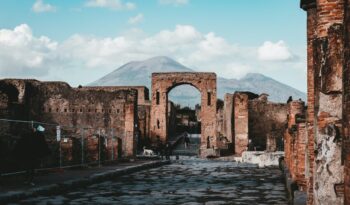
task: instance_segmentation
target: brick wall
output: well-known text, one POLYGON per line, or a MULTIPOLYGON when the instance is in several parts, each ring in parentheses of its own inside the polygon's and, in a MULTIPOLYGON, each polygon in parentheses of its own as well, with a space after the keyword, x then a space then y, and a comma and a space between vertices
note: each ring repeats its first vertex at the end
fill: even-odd
MULTIPOLYGON (((110 136, 112 129, 114 137, 122 139, 126 145, 123 151, 123 156, 133 156, 135 151, 135 132, 134 127, 137 120, 137 90, 131 89, 118 89, 112 90, 109 88, 105 90, 102 88, 71 88, 67 83, 59 82, 43 82, 32 80, 5 79, 0 81, 0 92, 5 94, 10 100, 7 104, 8 107, 1 109, 9 114, 0 116, 12 119, 44 122, 54 124, 59 124, 65 127, 73 127, 68 130, 63 130, 65 135, 78 137, 83 135, 87 138, 97 134, 97 132, 110 136), (88 128, 82 133, 81 127, 88 128)), ((1 134, 5 136, 8 131, 14 136, 21 135, 10 127, 6 130, 1 128, 1 134)), ((55 137, 55 129, 48 129, 48 133, 51 137, 55 137)), ((22 129, 28 131, 28 125, 22 129)))
POLYGON ((345 24, 344 22, 345 28, 345 34, 344 38, 345 42, 345 54, 343 75, 343 88, 344 92, 343 99, 343 122, 344 142, 343 149, 344 159, 344 167, 345 167, 344 171, 345 179, 344 177, 345 193, 345 204, 350 204, 350 0, 346 0, 345 3, 345 24))
POLYGON ((297 128, 297 136, 295 148, 295 152, 297 153, 296 158, 296 181, 301 191, 306 191, 307 187, 307 180, 305 176, 305 163, 306 157, 305 153, 306 147, 306 140, 307 136, 306 129, 306 124, 307 123, 303 122, 302 123, 298 123, 297 128))
POLYGON ((336 139, 340 138, 338 131, 342 129, 341 123, 342 117, 342 80, 343 58, 343 23, 344 13, 343 0, 316 0, 317 12, 317 38, 314 42, 315 81, 315 112, 317 116, 314 124, 316 128, 315 136, 316 146, 315 164, 314 181, 314 200, 315 204, 343 204, 343 196, 335 191, 335 186, 344 183, 343 168, 341 161, 341 141, 336 139))
POLYGON ((299 100, 297 101, 292 101, 288 103, 288 119, 287 128, 284 135, 285 145, 285 161, 290 173, 292 180, 296 182, 300 190, 306 190, 305 166, 306 152, 305 153, 306 145, 306 134, 305 111, 305 103, 299 100))
POLYGON ((279 147, 281 147, 283 137, 286 124, 287 124, 287 103, 276 103, 268 101, 267 96, 261 95, 260 97, 249 100, 249 137, 252 141, 255 148, 262 151, 264 150, 275 151, 267 149, 269 146, 267 139, 268 137, 273 138, 269 142, 275 141, 274 143, 279 147))
POLYGON ((231 142, 233 142, 233 103, 233 94, 226 93, 224 97, 224 116, 223 129, 223 135, 227 137, 227 139, 231 142))
POLYGON ((306 164, 307 164, 306 168, 307 186, 307 197, 308 195, 307 202, 309 205, 313 204, 313 186, 314 152, 314 124, 315 112, 314 110, 315 98, 314 80, 315 82, 314 74, 315 76, 314 70, 315 71, 314 65, 313 54, 313 43, 316 38, 317 15, 316 6, 316 2, 312 2, 307 4, 305 8, 307 12, 307 106, 308 104, 307 111, 307 143, 308 145, 306 151, 307 159, 306 164))
POLYGON ((342 189, 344 181, 343 168, 341 160, 343 144, 341 139, 344 135, 342 131, 343 129, 343 81, 344 55, 344 49, 346 46, 346 38, 344 42, 344 13, 345 9, 344 4, 348 0, 301 0, 301 6, 307 13, 307 37, 308 43, 307 47, 308 59, 308 99, 307 122, 307 158, 305 172, 307 180, 308 200, 308 204, 343 204, 343 193, 342 189))
POLYGON ((233 114, 234 112, 234 135, 235 153, 240 156, 242 152, 247 150, 248 146, 248 120, 249 122, 248 113, 248 106, 249 102, 248 101, 249 99, 247 94, 243 93, 236 92, 233 97, 234 101, 233 114))

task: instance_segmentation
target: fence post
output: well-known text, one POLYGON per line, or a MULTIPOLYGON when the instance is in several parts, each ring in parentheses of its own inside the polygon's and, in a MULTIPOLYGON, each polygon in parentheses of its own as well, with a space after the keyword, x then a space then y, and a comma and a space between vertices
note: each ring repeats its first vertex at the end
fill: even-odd
POLYGON ((61 149, 62 151, 61 146, 61 140, 60 138, 59 145, 59 166, 61 169, 62 165, 62 156, 61 149))
POLYGON ((100 163, 100 158, 101 152, 100 147, 101 149, 101 143, 100 134, 101 130, 99 128, 98 135, 98 160, 99 168, 101 164, 100 163))
POLYGON ((82 133, 81 140, 81 163, 83 166, 84 162, 84 128, 80 128, 82 129, 81 132, 82 133))
POLYGON ((112 149, 111 154, 112 152, 112 158, 111 158, 113 162, 114 160, 114 130, 112 127, 111 132, 111 136, 112 134, 111 139, 111 145, 112 149))

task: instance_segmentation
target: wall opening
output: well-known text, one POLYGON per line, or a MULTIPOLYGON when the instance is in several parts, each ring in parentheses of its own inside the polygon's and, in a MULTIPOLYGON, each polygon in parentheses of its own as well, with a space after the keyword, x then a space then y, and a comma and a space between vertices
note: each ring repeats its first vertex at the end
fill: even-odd
POLYGON ((207 94, 207 105, 210 106, 211 104, 211 94, 209 91, 207 94))
POLYGON ((156 104, 159 105, 160 101, 160 94, 157 90, 156 95, 156 104))
POLYGON ((201 122, 200 118, 201 108, 200 101, 201 103, 201 95, 197 88, 196 88, 191 85, 184 84, 186 85, 179 85, 171 89, 168 93, 167 116, 167 131, 168 139, 171 140, 181 137, 183 137, 176 147, 174 151, 177 154, 182 155, 197 154, 200 146, 201 136, 201 122))

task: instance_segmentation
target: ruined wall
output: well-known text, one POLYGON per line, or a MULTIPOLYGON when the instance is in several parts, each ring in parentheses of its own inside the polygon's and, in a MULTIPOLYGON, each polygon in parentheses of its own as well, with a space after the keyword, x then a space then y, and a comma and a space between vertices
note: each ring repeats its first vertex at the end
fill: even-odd
POLYGON ((145 145, 149 145, 150 141, 150 121, 151 105, 149 104, 147 105, 138 105, 138 123, 139 141, 138 148, 141 149, 145 145))
POLYGON ((303 101, 292 101, 288 103, 288 110, 287 121, 288 119, 287 128, 284 133, 285 147, 284 145, 285 153, 285 161, 290 173, 292 180, 296 182, 301 187, 305 187, 305 183, 306 183, 304 174, 305 168, 305 157, 306 141, 306 137, 305 120, 300 120, 305 118, 305 105, 303 101))
POLYGON ((223 116, 223 135, 226 136, 229 141, 229 142, 233 142, 233 103, 233 94, 226 93, 224 97, 224 101, 223 116))
POLYGON ((137 100, 137 104, 140 105, 149 105, 150 103, 149 94, 149 90, 147 87, 143 86, 84 86, 78 89, 83 90, 98 90, 109 91, 113 92, 123 90, 131 90, 129 89, 137 90, 138 95, 137 100))
POLYGON ((268 144, 267 138, 270 138, 269 142, 275 144, 279 147, 281 147, 282 139, 287 121, 287 105, 282 103, 277 103, 269 102, 266 95, 262 95, 258 98, 256 98, 249 101, 249 139, 251 139, 254 147, 258 150, 263 151, 270 147, 271 151, 275 151, 273 146, 269 146, 272 144, 268 144))
POLYGON ((247 94, 243 93, 236 92, 233 97, 234 105, 233 109, 234 117, 233 115, 234 121, 233 119, 234 123, 233 125, 234 129, 234 135, 235 153, 240 156, 242 152, 247 150, 248 146, 248 112, 249 114, 248 107, 248 103, 249 98, 247 94))
POLYGON ((345 30, 344 42, 345 48, 344 60, 343 81, 343 124, 344 144, 343 148, 344 162, 344 167, 345 167, 344 171, 345 179, 344 177, 345 195, 345 204, 350 204, 350 0, 346 0, 345 3, 345 30))
MULTIPOLYGON (((54 124, 59 124, 66 127, 71 127, 71 129, 61 134, 70 135, 84 136, 87 138, 94 135, 112 135, 116 138, 121 138, 123 143, 123 155, 128 157, 135 155, 135 131, 134 129, 137 118, 137 90, 131 89, 112 90, 109 88, 105 90, 93 88, 71 88, 67 83, 59 82, 41 82, 33 80, 0 80, 0 90, 10 98, 8 105, 8 110, 10 113, 7 117, 12 119, 44 122, 54 124)), ((48 133, 54 137, 56 133, 48 133)), ((11 128, 9 132, 13 133, 11 128)))
POLYGON ((342 128, 341 122, 342 118, 342 80, 344 43, 343 38, 343 23, 344 13, 343 0, 316 0, 317 12, 317 38, 314 42, 315 83, 315 112, 317 116, 315 120, 316 131, 315 134, 316 146, 314 184, 314 194, 315 204, 343 204, 343 196, 335 191, 335 187, 343 183, 344 179, 343 172, 344 168, 341 163, 341 137, 339 132, 342 128))
POLYGON ((94 90, 96 91, 101 90, 110 92, 114 92, 122 90, 131 90, 129 89, 137 90, 137 114, 138 118, 137 127, 135 130, 139 144, 139 149, 142 149, 143 145, 145 145, 149 144, 150 138, 150 120, 151 104, 149 100, 149 91, 147 87, 143 86, 85 86, 78 89, 81 90, 87 90, 85 91, 94 90))
POLYGON ((306 111, 305 103, 299 100, 297 101, 292 101, 288 103, 288 125, 284 135, 285 141, 285 160, 289 170, 292 180, 297 183, 299 191, 307 191, 307 180, 305 174, 306 157, 305 152, 307 148, 307 134, 306 121, 305 117, 306 111))
POLYGON ((316 0, 301 2, 301 6, 307 13, 307 106, 308 104, 307 110, 306 117, 307 115, 306 121, 307 137, 306 141, 307 145, 307 148, 305 152, 306 158, 305 176, 307 180, 307 204, 313 204, 313 184, 314 162, 314 154, 315 140, 314 135, 315 129, 314 125, 315 113, 315 77, 315 68, 313 55, 314 51, 314 42, 317 37, 316 26, 317 28, 317 19, 316 0))
POLYGON ((152 97, 151 130, 152 140, 155 140, 158 135, 162 141, 167 141, 167 122, 166 118, 167 114, 168 93, 173 88, 179 85, 186 84, 190 84, 199 90, 201 94, 201 112, 200 116, 201 120, 201 150, 207 149, 208 144, 212 147, 216 148, 217 139, 216 136, 216 102, 217 98, 216 93, 216 73, 195 73, 185 72, 181 73, 152 73, 152 97), (206 141, 209 137, 209 143, 206 141))
POLYGON ((308 43, 308 86, 307 139, 308 148, 306 154, 306 176, 308 179, 308 204, 344 204, 343 198, 344 168, 341 161, 342 151, 342 140, 343 136, 342 132, 343 104, 343 89, 344 47, 344 13, 345 9, 344 4, 345 0, 301 0, 301 7, 307 11, 308 17, 307 21, 308 23, 307 35, 308 43))
MULTIPOLYGON (((223 136, 232 136, 232 139, 235 146, 233 153, 240 154, 247 149, 249 140, 251 140, 251 149, 264 150, 271 151, 271 152, 283 149, 283 135, 287 121, 287 104, 269 102, 267 93, 259 95, 249 92, 236 92, 233 94, 226 94, 224 99, 222 127, 223 136)), ((230 143, 231 138, 228 137, 230 143)))
POLYGON ((168 130, 168 136, 170 137, 174 137, 176 136, 177 118, 177 111, 176 107, 173 102, 169 101, 168 104, 167 122, 168 130))
POLYGON ((299 190, 304 191, 306 191, 307 187, 307 180, 305 176, 305 166, 306 160, 305 155, 305 151, 307 147, 306 144, 307 133, 306 130, 306 124, 304 120, 303 122, 297 124, 297 132, 295 146, 296 150, 296 166, 295 175, 297 183, 299 187, 299 190))
POLYGON ((218 100, 217 104, 216 121, 217 136, 225 136, 225 131, 224 126, 225 122, 224 117, 225 113, 224 112, 224 105, 223 105, 221 100, 218 100))

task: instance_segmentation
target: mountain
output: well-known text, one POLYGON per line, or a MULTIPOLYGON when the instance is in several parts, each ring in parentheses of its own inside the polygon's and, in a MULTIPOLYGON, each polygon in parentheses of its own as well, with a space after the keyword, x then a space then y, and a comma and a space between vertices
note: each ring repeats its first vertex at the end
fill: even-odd
POLYGON ((125 86, 146 85, 151 90, 151 77, 152 73, 157 72, 192 72, 194 71, 169 58, 161 56, 162 57, 156 57, 143 61, 136 61, 130 62, 124 65, 110 73, 98 80, 88 85, 101 86, 125 86))
MULTIPOLYGON (((129 86, 144 85, 151 89, 151 74, 155 72, 196 72, 167 57, 159 56, 161 57, 156 57, 143 61, 136 61, 128 63, 124 65, 89 85, 94 86, 129 86)), ((306 100, 306 94, 300 91, 264 75, 256 73, 250 73, 240 79, 229 79, 218 77, 217 82, 217 86, 218 98, 223 99, 224 93, 233 93, 236 91, 250 91, 258 94, 265 93, 269 94, 269 100, 276 102, 286 102, 289 96, 293 96, 293 99, 300 99, 306 100)), ((169 99, 176 103, 186 106, 189 105, 191 107, 200 102, 199 91, 191 86, 187 85, 183 85, 175 88, 169 93, 169 99)))
POLYGON ((298 90, 264 75, 257 73, 248 73, 246 76, 238 80, 236 79, 232 79, 218 78, 218 96, 222 96, 226 93, 231 93, 235 91, 248 91, 259 94, 263 93, 267 93, 269 96, 269 100, 275 102, 286 102, 289 96, 293 96, 293 99, 297 99, 301 98, 302 100, 306 101, 306 94, 298 90))

